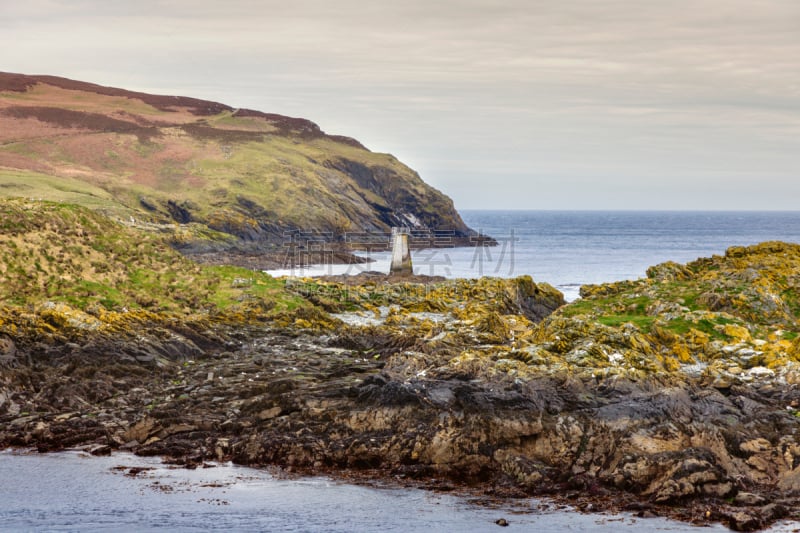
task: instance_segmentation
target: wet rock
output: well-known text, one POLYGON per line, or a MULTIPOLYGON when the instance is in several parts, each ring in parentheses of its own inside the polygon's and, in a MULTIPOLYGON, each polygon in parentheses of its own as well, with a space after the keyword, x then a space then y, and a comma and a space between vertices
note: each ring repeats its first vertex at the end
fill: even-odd
POLYGON ((9 338, 0 336, 0 368, 16 366, 17 362, 16 357, 17 351, 15 343, 9 338))
POLYGON ((727 521, 730 528, 736 531, 753 531, 763 527, 763 522, 757 515, 742 511, 735 511, 723 515, 724 519, 727 521))
POLYGON ((734 505, 753 507, 754 506, 760 506, 766 503, 766 499, 760 495, 748 492, 742 492, 737 493, 734 499, 734 505))
POLYGON ((157 420, 149 417, 145 417, 127 430, 124 434, 122 439, 129 441, 146 442, 150 436, 160 430, 160 426, 157 420))
POLYGON ((723 518, 728 524, 730 528, 736 531, 753 531, 764 528, 768 524, 786 516, 787 510, 783 505, 777 504, 771 504, 761 507, 754 507, 747 510, 723 510, 721 514, 723 518))
POLYGON ((278 416, 282 413, 282 408, 279 406, 277 406, 272 408, 261 411, 256 416, 259 420, 263 421, 272 419, 278 416))
POLYGON ((105 444, 97 444, 88 448, 87 451, 89 454, 97 456, 103 456, 110 455, 112 450, 110 446, 105 444))

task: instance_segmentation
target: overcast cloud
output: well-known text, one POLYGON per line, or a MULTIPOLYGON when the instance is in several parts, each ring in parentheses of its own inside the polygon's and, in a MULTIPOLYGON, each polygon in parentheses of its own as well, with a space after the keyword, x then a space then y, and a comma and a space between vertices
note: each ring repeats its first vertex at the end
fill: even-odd
POLYGON ((309 118, 328 132, 356 137, 373 150, 391 152, 453 198, 459 208, 606 209, 797 209, 800 198, 800 2, 796 0, 578 0, 446 1, 264 0, 138 0, 0 0, 0 70, 61 76, 131 89, 212 99, 232 105, 309 118))

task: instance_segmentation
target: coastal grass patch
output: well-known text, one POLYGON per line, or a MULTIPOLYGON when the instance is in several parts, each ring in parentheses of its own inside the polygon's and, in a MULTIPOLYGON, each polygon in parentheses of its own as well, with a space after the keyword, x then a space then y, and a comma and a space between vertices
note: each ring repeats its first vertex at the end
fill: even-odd
POLYGON ((256 117, 241 117, 233 116, 233 111, 227 111, 211 117, 206 118, 208 124, 222 129, 226 129, 250 131, 268 133, 276 131, 276 127, 263 119, 256 117))
POLYGON ((233 266, 208 266, 201 270, 206 276, 210 276, 209 281, 215 284, 215 290, 209 292, 208 300, 219 309, 225 310, 243 302, 254 301, 268 301, 275 304, 277 310, 292 310, 305 304, 303 299, 288 292, 285 287, 285 282, 274 278, 264 273, 233 266))
POLYGON ((596 320, 603 325, 616 328, 626 324, 632 324, 640 331, 644 333, 651 333, 657 320, 666 330, 679 335, 686 335, 692 330, 697 330, 707 335, 712 339, 728 341, 731 337, 724 333, 724 326, 729 324, 740 325, 742 321, 722 316, 714 316, 707 318, 696 318, 689 315, 684 315, 663 320, 663 317, 640 314, 621 314, 597 315, 596 320))
POLYGON ((696 320, 692 320, 682 317, 677 317, 666 322, 665 329, 679 335, 686 335, 692 330, 697 330, 707 335, 713 340, 730 341, 731 337, 725 333, 719 326, 726 324, 732 324, 736 322, 722 317, 707 318, 703 318, 696 320))
POLYGON ((796 287, 787 283, 788 287, 780 294, 781 298, 787 305, 791 313, 795 318, 800 319, 800 296, 796 287))
POLYGON ((0 153, 4 152, 30 158, 38 155, 38 151, 35 143, 28 141, 13 141, 0 145, 0 153))
POLYGON ((49 300, 57 301, 61 301, 79 309, 85 310, 95 303, 100 305, 109 310, 121 308, 125 304, 126 300, 125 294, 117 288, 107 285, 88 280, 80 280, 70 287, 66 287, 56 283, 48 284, 46 291, 49 300))
POLYGON ((701 305, 697 302, 701 294, 701 290, 684 286, 677 294, 677 300, 680 302, 691 311, 693 311, 701 309, 701 305))
POLYGON ((653 283, 648 280, 642 280, 635 282, 616 283, 605 286, 591 287, 588 295, 561 308, 558 313, 566 317, 585 316, 606 326, 617 328, 630 323, 643 333, 651 333, 657 320, 666 330, 679 335, 686 335, 693 329, 708 335, 711 339, 730 340, 723 330, 726 324, 740 325, 741 319, 710 312, 708 316, 696 316, 695 313, 709 312, 701 303, 700 296, 711 289, 707 283, 694 280, 684 280, 653 283))
POLYGON ((227 311, 238 305, 256 302, 266 303, 277 311, 295 308, 304 304, 302 298, 287 291, 283 282, 263 273, 237 267, 200 266, 179 254, 160 236, 126 227, 82 206, 17 199, 0 201, 0 300, 16 305, 35 304, 47 301, 62 302, 82 310, 100 306, 110 311, 137 309, 158 312, 227 311))
POLYGON ((656 318, 654 317, 638 314, 618 314, 616 315, 604 315, 597 318, 598 322, 606 326, 617 327, 630 323, 637 327, 640 331, 649 332, 656 318))
POLYGON ((0 198, 25 198, 74 204, 93 209, 107 209, 125 211, 125 207, 117 202, 111 194, 99 187, 82 180, 66 177, 56 176, 24 170, 0 169, 0 198))
POLYGON ((657 300, 670 301, 686 307, 691 311, 702 309, 702 305, 698 301, 700 297, 708 289, 707 284, 694 280, 688 281, 674 281, 658 283, 652 286, 653 298, 657 300))
POLYGON ((558 312, 565 317, 572 317, 582 315, 590 315, 595 313, 601 306, 597 304, 594 300, 584 299, 578 299, 562 307, 558 312))
POLYGON ((586 315, 604 318, 610 320, 612 316, 631 317, 641 317, 646 316, 648 307, 653 301, 650 297, 640 294, 618 293, 610 296, 598 296, 580 299, 565 306, 558 311, 564 316, 569 317, 581 315, 586 315))

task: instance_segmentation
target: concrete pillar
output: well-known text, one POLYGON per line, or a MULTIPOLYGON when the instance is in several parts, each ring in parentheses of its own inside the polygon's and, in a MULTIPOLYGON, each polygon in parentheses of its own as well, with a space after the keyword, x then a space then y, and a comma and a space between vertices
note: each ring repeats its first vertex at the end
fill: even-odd
POLYGON ((396 274, 409 275, 413 274, 412 262, 409 248, 407 231, 399 228, 392 228, 392 252, 390 268, 390 274, 396 274))

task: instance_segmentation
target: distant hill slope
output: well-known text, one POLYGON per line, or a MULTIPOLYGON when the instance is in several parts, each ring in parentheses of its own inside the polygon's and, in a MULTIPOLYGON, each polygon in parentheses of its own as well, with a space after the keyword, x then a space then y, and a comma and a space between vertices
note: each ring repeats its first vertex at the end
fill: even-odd
POLYGON ((423 182, 417 173, 387 154, 372 153, 354 139, 326 134, 313 121, 259 112, 192 98, 144 94, 56 77, 0 73, 0 196, 38 198, 80 204, 131 223, 172 231, 179 222, 185 242, 216 242, 222 247, 251 243, 256 248, 283 240, 289 230, 319 230, 340 238, 349 232, 388 231, 393 225, 454 231, 455 237, 467 238, 474 233, 462 222, 450 198, 423 182))

